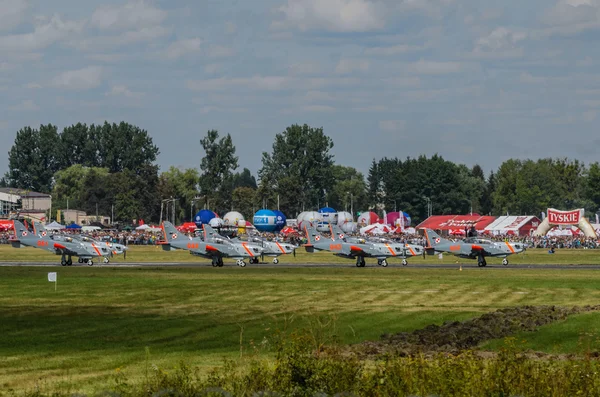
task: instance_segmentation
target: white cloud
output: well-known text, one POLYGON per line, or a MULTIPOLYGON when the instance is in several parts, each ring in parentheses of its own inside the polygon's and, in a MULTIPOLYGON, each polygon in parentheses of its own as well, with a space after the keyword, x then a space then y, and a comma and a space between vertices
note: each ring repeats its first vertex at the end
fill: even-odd
POLYGON ((574 34, 591 29, 598 29, 600 26, 600 0, 559 0, 553 7, 546 11, 542 18, 542 22, 550 27, 544 32, 551 34, 574 34))
POLYGON ((234 55, 235 55, 235 51, 231 48, 223 46, 217 45, 212 45, 208 47, 207 52, 206 50, 207 54, 210 58, 223 58, 230 57, 234 55))
POLYGON ((288 67, 289 73, 292 75, 311 75, 318 74, 321 70, 321 66, 315 62, 309 61, 307 62, 301 62, 293 64, 288 67))
POLYGON ((335 72, 337 74, 349 74, 355 72, 364 72, 368 71, 369 67, 369 60, 353 59, 341 59, 336 67, 335 72))
POLYGON ((520 76, 520 82, 530 84, 543 84, 547 82, 547 78, 538 76, 534 76, 527 72, 523 72, 520 76))
POLYGON ((279 28, 291 24, 302 30, 307 30, 313 28, 342 32, 361 32, 381 29, 385 24, 385 15, 383 3, 364 0, 288 0, 287 4, 278 9, 284 14, 286 22, 278 24, 279 28))
POLYGON ((426 61, 422 59, 410 65, 409 69, 414 73, 430 75, 439 75, 455 73, 461 72, 464 66, 459 62, 446 62, 426 61))
POLYGON ((476 43, 472 54, 479 57, 496 58, 504 58, 521 57, 524 52, 523 48, 516 45, 518 43, 526 38, 527 34, 523 32, 516 32, 504 27, 499 27, 492 31, 489 35, 479 38, 476 43))
POLYGON ((45 18, 39 18, 33 32, 29 33, 10 35, 0 37, 0 51, 28 52, 43 49, 55 43, 63 40, 67 38, 71 35, 76 34, 82 30, 83 26, 83 22, 67 21, 63 21, 59 15, 55 14, 48 20, 45 18))
POLYGON ((202 40, 199 38, 190 38, 188 39, 182 39, 174 42, 169 45, 166 51, 167 58, 172 59, 177 59, 185 55, 199 52, 201 48, 202 40))
POLYGON ((73 90, 85 90, 98 87, 102 81, 102 68, 97 66, 91 66, 82 69, 63 72, 52 80, 51 85, 58 88, 73 90))
POLYGON ((406 125, 406 121, 404 120, 381 120, 383 121, 379 121, 379 126, 380 130, 388 132, 396 132, 404 130, 406 125))
POLYGON ((422 49, 421 47, 416 46, 412 46, 404 44, 397 45, 384 47, 373 47, 365 49, 365 54, 369 55, 382 56, 390 56, 402 54, 422 49))
POLYGON ((123 85, 113 85, 110 91, 105 94, 105 95, 109 96, 124 97, 134 99, 138 99, 142 98, 145 94, 141 92, 135 92, 130 90, 127 86, 123 85))
POLYGON ((18 26, 23 20, 26 12, 28 8, 28 2, 25 0, 0 0, 0 30, 10 30, 18 26))
POLYGON ((257 76, 259 75, 248 78, 221 78, 202 80, 191 80, 187 82, 187 87, 192 90, 205 91, 212 91, 225 90, 233 88, 246 88, 264 90, 271 90, 269 91, 284 89, 289 82, 288 78, 281 76, 257 76))
POLYGON ((28 100, 24 100, 18 104, 9 108, 10 110, 17 111, 35 111, 39 110, 39 107, 33 100, 29 99, 28 100))
POLYGON ((90 22, 93 27, 104 30, 137 30, 158 25, 166 18, 167 12, 153 6, 145 1, 141 0, 118 6, 111 5, 109 6, 102 6, 96 9, 93 13, 90 22))
POLYGON ((334 107, 326 105, 307 105, 302 108, 304 111, 309 112, 334 112, 336 109, 334 107))

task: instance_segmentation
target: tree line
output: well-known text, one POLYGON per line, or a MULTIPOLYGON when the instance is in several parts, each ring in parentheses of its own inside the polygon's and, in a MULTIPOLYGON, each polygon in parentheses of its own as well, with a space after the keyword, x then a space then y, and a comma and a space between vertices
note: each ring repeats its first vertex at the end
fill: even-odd
POLYGON ((430 210, 434 214, 464 214, 469 212, 494 215, 513 214, 538 215, 549 207, 561 209, 584 208, 593 214, 600 205, 600 164, 593 163, 586 167, 582 162, 567 159, 507 160, 487 176, 479 165, 471 167, 446 160, 440 155, 399 158, 374 159, 366 177, 353 167, 336 164, 332 152, 335 142, 321 129, 295 123, 276 135, 271 150, 262 154, 262 166, 258 172, 258 181, 247 168, 240 169, 235 146, 230 134, 222 136, 214 129, 198 140, 204 154, 197 168, 181 169, 172 167, 160 173, 156 162, 159 151, 147 131, 125 122, 106 123, 99 125, 78 123, 64 128, 60 133, 55 125, 41 125, 39 129, 24 127, 17 132, 14 143, 9 152, 9 170, 0 181, 0 185, 52 194, 54 208, 83 210, 89 214, 114 215, 114 220, 126 222, 139 218, 153 223, 159 220, 162 203, 173 199, 176 222, 188 220, 200 208, 208 208, 222 215, 231 210, 239 211, 248 219, 260 208, 279 208, 291 218, 306 210, 314 210, 327 205, 340 210, 359 212, 369 209, 379 212, 401 210, 409 213, 417 222, 426 218, 430 210))

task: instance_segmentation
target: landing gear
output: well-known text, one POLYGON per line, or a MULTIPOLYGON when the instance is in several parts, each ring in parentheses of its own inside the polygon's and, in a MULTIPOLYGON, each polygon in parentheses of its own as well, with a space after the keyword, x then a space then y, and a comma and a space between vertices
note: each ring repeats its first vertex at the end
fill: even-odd
POLYGON ((82 258, 78 258, 78 263, 81 263, 79 264, 83 263, 83 259, 82 258))
POLYGON ((502 264, 506 266, 510 263, 508 261, 505 257, 502 261, 502 264))
POLYGON ((478 265, 479 267, 483 267, 487 266, 487 263, 484 257, 483 256, 479 256, 481 257, 478 257, 478 265))
POLYGON ((61 265, 63 266, 67 266, 67 262, 64 258, 62 259, 61 260, 61 265))
POLYGON ((224 263, 222 258, 218 258, 217 265, 219 267, 223 267, 224 265, 224 263))
POLYGON ((213 257, 212 260, 212 265, 213 267, 217 267, 218 265, 218 259, 217 257, 213 257))
POLYGON ((407 266, 408 264, 407 260, 406 259, 402 259, 402 262, 401 262, 403 266, 407 266))
POLYGON ((87 265, 89 266, 93 266, 93 261, 92 259, 88 259, 86 262, 87 265))
POLYGON ((388 265, 387 260, 385 259, 378 259, 377 265, 378 264, 380 266, 387 267, 388 265))
POLYGON ((241 267, 245 267, 246 266, 246 262, 244 260, 238 259, 237 261, 237 265, 241 267))
POLYGON ((106 257, 105 256, 103 261, 106 265, 107 264, 109 263, 109 259, 106 257))
POLYGON ((251 264, 258 264, 259 262, 259 258, 257 257, 253 257, 255 258, 251 258, 250 261, 251 264))
POLYGON ((356 260, 356 267, 365 267, 366 265, 365 258, 363 257, 357 257, 356 260))
POLYGON ((278 264, 279 262, 278 258, 275 258, 272 260, 273 264, 278 264))
POLYGON ((69 256, 66 262, 67 266, 72 266, 73 262, 71 256, 69 256))

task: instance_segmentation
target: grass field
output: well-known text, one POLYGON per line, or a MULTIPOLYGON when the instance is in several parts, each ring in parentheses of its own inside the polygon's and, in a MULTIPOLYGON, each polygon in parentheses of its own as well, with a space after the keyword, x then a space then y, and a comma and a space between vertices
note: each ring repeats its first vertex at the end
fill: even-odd
MULTIPOLYGON (((555 254, 549 254, 545 249, 530 249, 522 253, 508 257, 510 264, 556 264, 571 265, 584 264, 591 265, 600 264, 600 250, 568 249, 557 250, 555 254)), ((179 262, 186 262, 210 265, 210 260, 205 259, 190 255, 188 251, 181 250, 173 251, 163 251, 160 246, 130 246, 125 260, 122 255, 111 257, 111 262, 116 263, 139 262, 154 262, 158 263, 179 262)), ((15 262, 60 262, 60 257, 43 250, 29 247, 16 249, 9 245, 0 245, 0 263, 4 261, 15 262)), ((303 263, 312 264, 335 263, 343 263, 353 266, 353 261, 337 257, 327 252, 308 253, 301 247, 297 249, 296 256, 288 255, 279 257, 281 263, 303 263)), ((478 266, 475 260, 461 259, 445 254, 441 260, 437 255, 428 255, 424 258, 420 256, 408 258, 409 265, 417 266, 424 263, 458 264, 478 266)), ((488 265, 500 265, 502 260, 498 258, 487 258, 488 265)), ((400 264, 400 259, 389 259, 389 264, 400 264)), ((376 259, 367 259, 367 266, 376 264, 376 259)), ((226 260, 225 264, 234 264, 235 260, 226 260)), ((271 258, 265 256, 265 262, 271 262, 271 258)))
MULTIPOLYGON (((0 390, 30 390, 36 387, 92 391, 110 386, 117 371, 134 379, 142 376, 150 363, 169 370, 181 360, 207 370, 221 363, 222 357, 237 358, 267 351, 276 330, 307 326, 315 332, 315 343, 332 341, 335 337, 345 344, 377 339, 381 334, 412 330, 448 320, 461 320, 506 306, 551 304, 567 306, 597 304, 600 298, 597 279, 600 274, 594 270, 504 269, 500 270, 465 267, 462 272, 457 269, 381 268, 252 268, 227 267, 218 269, 208 266, 178 268, 157 266, 148 268, 90 267, 0 267, 0 390), (58 270, 58 291, 46 279, 49 270, 58 270)), ((596 330, 600 328, 600 314, 586 314, 521 337, 537 349, 552 352, 572 352, 580 349, 582 335, 590 341, 597 339, 596 330)), ((127 259, 135 261, 136 249, 127 259)))

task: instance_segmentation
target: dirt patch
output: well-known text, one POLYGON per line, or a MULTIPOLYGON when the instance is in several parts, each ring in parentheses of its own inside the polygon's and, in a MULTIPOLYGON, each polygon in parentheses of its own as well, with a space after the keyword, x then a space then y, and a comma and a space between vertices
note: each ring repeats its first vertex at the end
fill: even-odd
POLYGON ((469 320, 463 321, 445 322, 442 326, 433 325, 411 332, 404 332, 392 335, 384 334, 379 341, 368 341, 350 347, 349 353, 365 356, 379 356, 385 354, 408 356, 421 353, 426 354, 448 353, 457 354, 463 351, 475 349, 479 345, 488 340, 508 337, 522 331, 534 331, 541 326, 565 319, 570 315, 600 310, 600 304, 595 306, 573 307, 547 306, 526 306, 500 309, 469 320))

